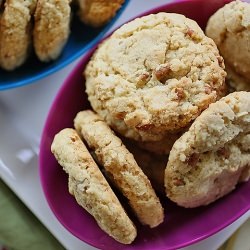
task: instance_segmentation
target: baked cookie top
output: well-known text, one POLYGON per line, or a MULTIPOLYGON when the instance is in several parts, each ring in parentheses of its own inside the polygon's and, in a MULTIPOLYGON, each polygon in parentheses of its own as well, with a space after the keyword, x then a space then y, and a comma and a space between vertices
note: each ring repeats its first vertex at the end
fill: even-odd
POLYGON ((38 0, 36 9, 35 14, 35 22, 33 34, 34 38, 34 46, 36 54, 40 60, 45 62, 55 60, 60 54, 68 39, 70 32, 71 8, 70 6, 71 0, 38 0))
POLYGON ((94 27, 99 27, 104 25, 115 15, 117 11, 121 6, 123 4, 124 0, 78 0, 79 5, 80 7, 79 14, 80 18, 85 24, 90 25, 94 27))
POLYGON ((196 22, 178 14, 158 13, 136 19, 124 25, 113 33, 113 35, 101 44, 85 69, 86 85, 86 91, 93 109, 107 121, 113 128, 124 136, 139 140, 152 141, 163 139, 166 133, 175 131, 188 125, 205 109, 223 95, 225 74, 223 60, 211 38, 206 37, 196 22))
POLYGON ((250 15, 250 4, 245 2, 239 1, 233 1, 222 8, 217 11, 214 15, 210 17, 206 29, 206 34, 214 40, 218 47, 224 59, 226 64, 230 64, 228 65, 239 74, 243 76, 246 80, 250 81, 250 15))
POLYGON ((112 237, 118 241, 125 244, 130 244, 135 238, 137 234, 136 229, 134 225, 127 215, 116 196, 88 151, 75 130, 67 128, 59 132, 55 137, 51 146, 51 149, 56 158, 65 171, 69 176, 69 192, 74 196, 78 203, 80 205, 90 213, 94 217, 101 228, 112 237))
POLYGON ((36 6, 37 0, 6 0, 3 13, 0 16, 0 64, 4 69, 9 70, 13 70, 22 64, 26 59, 30 51, 32 40, 32 31, 31 18, 35 10, 36 6))
POLYGON ((167 196, 181 206, 190 207, 194 207, 207 204, 221 197, 232 190, 239 181, 245 181, 249 179, 250 173, 250 96, 250 92, 234 92, 211 105, 196 119, 188 131, 176 141, 170 153, 168 163, 165 172, 165 184, 167 196))
POLYGON ((99 162, 108 173, 117 187, 128 200, 130 205, 141 223, 148 225, 152 228, 158 226, 164 219, 163 209, 159 200, 147 177, 138 165, 133 156, 124 145, 119 137, 117 137, 101 117, 90 110, 85 110, 78 113, 74 121, 75 128, 87 143, 90 148, 94 150, 99 162))

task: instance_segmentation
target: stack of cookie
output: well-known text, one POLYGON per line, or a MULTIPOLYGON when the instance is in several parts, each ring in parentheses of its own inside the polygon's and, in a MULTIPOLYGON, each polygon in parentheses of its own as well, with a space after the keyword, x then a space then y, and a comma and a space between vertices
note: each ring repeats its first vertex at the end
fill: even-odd
MULTIPOLYGON (((72 14, 71 5, 71 0, 6 0, 4 4, 0 0, 0 66, 6 70, 13 70, 23 64, 29 55, 33 46, 38 59, 43 62, 48 62, 57 59, 61 53, 70 35, 70 23, 72 14)), ((114 16, 116 12, 121 6, 124 0, 97 0, 86 1, 78 0, 79 4, 79 15, 81 20, 86 24, 94 27, 98 27, 104 25, 114 16)))
MULTIPOLYGON (((130 243, 136 235, 134 225, 122 212, 122 219, 126 220, 127 230, 124 237, 124 228, 119 225, 120 221, 114 221, 113 227, 119 231, 119 236, 105 228, 105 221, 95 213, 97 206, 106 205, 114 195, 107 183, 104 187, 104 178, 96 166, 94 160, 103 168, 107 178, 126 196, 132 209, 141 223, 154 227, 163 222, 163 210, 156 193, 163 193, 178 205, 189 208, 207 205, 232 191, 238 183, 248 181, 250 174, 250 93, 245 91, 228 93, 224 61, 214 41, 205 35, 196 22, 178 14, 160 13, 138 18, 124 25, 116 31, 98 47, 84 71, 86 88, 89 100, 94 112, 89 110, 78 113, 74 121, 75 130, 69 129, 63 130, 56 136, 52 145, 52 151, 69 176, 69 189, 81 206, 88 210, 107 233, 122 243, 130 243), (95 179, 92 172, 94 168, 99 177, 95 179), (96 196, 102 189, 103 195, 96 196), (93 159, 88 152, 93 152, 93 159), (88 153, 83 143, 87 145, 88 153)), ((114 200, 114 205, 118 211, 118 203, 114 200)))

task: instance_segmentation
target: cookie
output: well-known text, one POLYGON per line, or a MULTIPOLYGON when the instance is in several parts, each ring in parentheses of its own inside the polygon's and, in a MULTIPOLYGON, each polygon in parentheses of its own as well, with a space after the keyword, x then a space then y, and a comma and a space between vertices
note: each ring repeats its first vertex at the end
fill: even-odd
POLYGON ((127 149, 120 140, 103 120, 103 119, 90 110, 86 110, 78 113, 74 121, 75 128, 82 136, 90 148, 94 150, 99 162, 113 179, 116 185, 128 200, 130 205, 141 223, 154 227, 162 223, 164 218, 163 209, 157 196, 148 179, 136 162, 132 154, 127 149))
POLYGON ((59 57, 68 39, 70 33, 70 29, 71 9, 70 4, 71 0, 38 0, 35 15, 35 22, 33 34, 34 38, 34 46, 36 54, 41 61, 46 62, 53 60, 59 57))
POLYGON ((122 140, 127 149, 132 153, 137 163, 145 174, 149 179, 153 187, 159 194, 163 195, 165 194, 164 181, 164 174, 165 170, 168 160, 168 155, 161 155, 153 153, 138 147, 137 143, 134 141, 127 139, 123 138, 122 140))
POLYGON ((1 16, 0 22, 0 34, 1 32, 0 41, 0 65, 3 69, 11 71, 23 64, 27 58, 29 54, 32 43, 32 28, 31 19, 36 7, 36 0, 6 0, 4 7, 4 10, 1 16))
POLYGON ((227 76, 226 79, 226 83, 230 86, 231 90, 231 92, 236 91, 250 91, 250 80, 245 79, 244 77, 238 74, 228 65, 226 67, 227 76))
POLYGON ((130 244, 135 238, 137 233, 134 225, 127 215, 123 208, 99 169, 95 162, 92 158, 83 142, 81 140, 76 131, 72 129, 64 129, 56 135, 51 146, 51 150, 64 170, 69 176, 69 191, 75 198, 79 205, 83 207, 87 211, 94 217, 100 227, 108 234, 116 240, 124 244, 130 244))
POLYGON ((170 133, 174 133, 188 126, 210 104, 224 95, 225 79, 224 62, 211 38, 206 37, 196 22, 178 14, 159 13, 138 18, 124 25, 113 33, 110 37, 101 44, 85 69, 86 91, 90 102, 93 108, 111 127, 122 135, 129 138, 142 141, 160 141, 170 133))
POLYGON ((233 190, 238 182, 249 180, 250 173, 249 169, 250 163, 250 92, 234 92, 225 97, 213 104, 198 117, 187 132, 176 141, 170 153, 168 163, 165 172, 165 181, 166 193, 169 198, 181 206, 188 207, 195 207, 209 204, 233 190))
MULTIPOLYGON (((233 1, 222 8, 217 11, 209 20, 206 29, 206 34, 213 39, 218 47, 220 52, 224 59, 226 64, 237 74, 242 77, 245 78, 248 83, 250 83, 250 18, 249 20, 250 12, 250 4, 245 2, 237 1, 233 1)), ((243 87, 235 88, 241 91, 243 87)), ((243 89, 244 90, 250 89, 247 85, 247 89, 243 89)))
POLYGON ((105 25, 113 17, 123 4, 124 0, 78 0, 79 6, 80 7, 79 14, 81 20, 86 24, 95 27, 99 27, 105 25))

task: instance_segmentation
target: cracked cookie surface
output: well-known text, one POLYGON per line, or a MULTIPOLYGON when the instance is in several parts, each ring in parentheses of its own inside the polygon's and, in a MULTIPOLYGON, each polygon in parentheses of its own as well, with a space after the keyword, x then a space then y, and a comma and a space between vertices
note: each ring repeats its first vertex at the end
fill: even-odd
POLYGON ((233 72, 230 77, 234 80, 233 83, 235 83, 236 90, 249 90, 250 82, 250 4, 245 2, 239 1, 233 1, 226 5, 217 11, 214 15, 210 17, 206 29, 206 34, 214 40, 219 49, 221 54, 225 60, 226 66, 230 67, 231 72, 233 72), (240 84, 237 87, 237 82, 239 77, 244 79, 247 84, 240 84))
POLYGON ((85 69, 86 90, 90 102, 94 110, 110 125, 118 132, 126 137, 143 141, 158 141, 164 138, 170 131, 174 133, 189 125, 207 106, 224 95, 225 79, 224 62, 211 38, 206 37, 196 22, 178 14, 159 13, 136 19, 124 25, 113 33, 111 37, 101 44, 85 69))
POLYGON ((208 204, 225 195, 234 189, 236 184, 239 182, 248 180, 250 175, 250 92, 235 92, 214 103, 197 118, 186 133, 179 139, 175 143, 170 153, 169 160, 165 172, 165 181, 166 193, 169 198, 178 204, 185 207, 195 207, 208 204))
POLYGON ((95 151, 95 154, 101 166, 102 165, 117 187, 128 200, 129 203, 141 223, 148 225, 151 227, 155 227, 162 223, 164 218, 163 209, 159 200, 147 177, 138 165, 133 156, 123 144, 120 138, 118 138, 100 116, 90 110, 86 110, 78 113, 74 121, 75 128, 87 143, 89 147, 95 151))
POLYGON ((70 15, 71 11, 70 4, 71 0, 38 0, 36 9, 35 14, 35 22, 33 34, 34 38, 34 46, 36 54, 41 61, 46 62, 57 59, 60 54, 68 39, 70 32, 70 15))
POLYGON ((69 191, 75 198, 79 205, 88 211, 95 219, 100 227, 113 238, 122 243, 129 244, 135 239, 137 233, 134 225, 127 215, 108 183, 104 177, 82 141, 75 130, 71 129, 62 129, 55 137, 51 146, 51 150, 64 170, 69 176, 69 191))
POLYGON ((36 0, 6 0, 4 6, 4 10, 0 18, 0 33, 1 31, 0 40, 0 63, 1 67, 7 70, 13 70, 23 64, 28 56, 31 48, 32 40, 32 29, 31 18, 35 10, 36 6, 36 0))

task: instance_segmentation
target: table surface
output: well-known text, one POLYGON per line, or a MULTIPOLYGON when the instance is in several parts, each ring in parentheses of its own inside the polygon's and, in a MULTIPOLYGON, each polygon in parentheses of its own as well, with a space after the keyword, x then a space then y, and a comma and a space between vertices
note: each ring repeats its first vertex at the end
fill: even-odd
MULTIPOLYGON (((49 108, 54 98, 65 78, 69 73, 77 62, 77 60, 62 70, 35 83, 21 88, 13 89, 6 91, 0 93, 0 176, 6 183, 17 195, 36 216, 61 243, 66 249, 91 250, 95 249, 76 238, 67 231, 56 219, 50 210, 47 204, 41 188, 38 173, 38 158, 40 137, 49 108)), ((250 215, 250 211, 230 226, 213 236, 194 245, 184 248, 187 250, 217 249, 250 215)), ((145 1, 139 0, 131 0, 129 4, 121 16, 110 30, 111 30, 137 14, 170 1, 156 0, 149 0, 145 1)))

